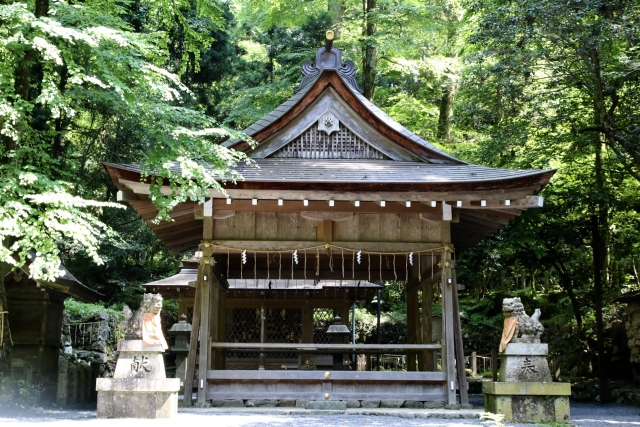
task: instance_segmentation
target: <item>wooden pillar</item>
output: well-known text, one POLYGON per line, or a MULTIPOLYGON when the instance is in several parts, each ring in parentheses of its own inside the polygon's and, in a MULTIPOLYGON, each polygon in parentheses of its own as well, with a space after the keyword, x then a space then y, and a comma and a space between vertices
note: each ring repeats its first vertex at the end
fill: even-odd
MULTIPOLYGON (((211 341, 214 342, 226 342, 226 331, 227 311, 226 306, 227 294, 227 290, 221 287, 219 291, 219 300, 217 313, 218 325, 218 337, 217 341, 211 341)), ((222 370, 226 369, 226 357, 224 351, 219 351, 215 353, 214 365, 213 369, 222 370)))
POLYGON ((200 311, 200 349, 198 367, 198 383, 197 404, 202 405, 206 404, 207 386, 207 380, 206 375, 210 367, 211 355, 211 337, 210 332, 211 322, 212 290, 219 287, 218 279, 214 278, 211 266, 212 257, 210 258, 212 250, 205 247, 203 251, 203 262, 209 261, 209 264, 204 264, 203 269, 203 277, 199 280, 202 284, 200 311))
POLYGON ((452 261, 452 294, 454 329, 455 355, 456 357, 456 368, 459 387, 460 399, 461 404, 469 404, 464 358, 464 351, 459 310, 458 292, 454 261, 452 261))
POLYGON ((472 373, 472 376, 475 377, 477 376, 477 354, 474 350, 471 354, 472 373))
POLYGON ((446 377, 447 404, 452 405, 456 404, 456 398, 455 385, 456 381, 455 366, 454 328, 453 319, 453 306, 451 268, 451 248, 445 248, 441 261, 442 274, 441 278, 442 294, 443 335, 442 350, 442 367, 446 377))
MULTIPOLYGON (((341 323, 345 324, 351 331, 351 326, 349 320, 350 310, 351 306, 346 304, 339 306, 339 315, 341 318, 341 323)), ((349 365, 344 365, 344 362, 348 364, 351 358, 351 353, 343 353, 343 370, 350 370, 349 365)), ((347 337, 349 338, 345 338, 345 343, 351 343, 351 336, 347 337)))
POLYGON ((184 398, 181 406, 188 407, 192 405, 192 391, 195 372, 195 368, 198 345, 198 340, 200 324, 200 309, 202 297, 202 291, 203 285, 200 279, 203 275, 203 266, 200 262, 198 269, 198 280, 196 285, 196 289, 194 301, 194 308, 192 320, 192 328, 190 338, 189 352, 187 358, 186 374, 184 384, 184 398))
MULTIPOLYGON (((218 301, 219 280, 213 275, 213 268, 215 261, 213 257, 213 248, 209 241, 214 237, 214 223, 213 216, 205 216, 203 219, 203 241, 200 248, 203 252, 202 267, 202 275, 197 278, 202 287, 200 305, 200 351, 199 358, 197 403, 205 406, 207 398, 207 372, 211 365, 211 323, 212 319, 211 310, 213 302, 212 298, 215 298, 216 305, 218 301)), ((217 338, 217 327, 216 329, 216 340, 217 338)), ((217 312, 215 317, 217 320, 217 312)))
MULTIPOLYGON (((302 309, 302 343, 313 343, 313 309, 310 304, 308 300, 307 300, 302 309)), ((302 356, 302 363, 305 364, 308 360, 310 364, 312 357, 313 356, 306 354, 302 356)))
MULTIPOLYGON (((433 284, 429 281, 425 280, 422 285, 422 331, 423 343, 430 344, 433 342, 432 338, 433 334, 432 323, 433 284)), ((435 366, 434 361, 433 352, 425 352, 425 365, 424 370, 429 371, 435 371, 435 366)))
MULTIPOLYGON (((418 344, 417 337, 419 323, 417 323, 418 317, 418 298, 416 292, 407 292, 407 344, 418 344)), ((416 352, 408 352, 407 369, 409 371, 417 371, 416 360, 416 352)))

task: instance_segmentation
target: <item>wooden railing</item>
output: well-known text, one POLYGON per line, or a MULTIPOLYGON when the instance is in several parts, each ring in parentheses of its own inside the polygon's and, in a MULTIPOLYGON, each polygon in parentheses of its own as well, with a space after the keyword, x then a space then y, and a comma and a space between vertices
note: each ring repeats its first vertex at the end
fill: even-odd
POLYGON ((443 347, 438 344, 324 344, 302 343, 211 343, 212 350, 240 351, 250 353, 278 353, 282 352, 295 353, 318 354, 347 354, 351 353, 362 354, 408 353, 409 352, 432 351, 440 351, 443 347))

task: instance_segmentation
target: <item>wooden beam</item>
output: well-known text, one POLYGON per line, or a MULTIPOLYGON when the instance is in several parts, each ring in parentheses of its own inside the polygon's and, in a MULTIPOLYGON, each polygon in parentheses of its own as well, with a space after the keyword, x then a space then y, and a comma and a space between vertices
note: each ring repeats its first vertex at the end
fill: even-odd
MULTIPOLYGON (((327 201, 315 200, 309 200, 306 207, 302 200, 289 200, 281 206, 278 204, 278 200, 259 200, 255 206, 252 201, 247 199, 239 199, 233 200, 231 204, 227 205, 225 199, 214 199, 214 211, 218 209, 232 209, 238 212, 285 212, 289 213, 298 212, 307 212, 314 217, 326 212, 327 213, 430 213, 442 215, 442 210, 418 203, 413 203, 410 207, 406 207, 404 201, 399 203, 388 203, 383 207, 376 202, 367 202, 361 201, 357 208, 351 201, 344 201, 334 200, 334 206, 328 206, 327 201)), ((310 216, 309 219, 315 219, 310 216)))
POLYGON ((463 223, 470 223, 476 226, 482 226, 496 228, 502 228, 506 223, 495 221, 488 219, 471 215, 461 215, 462 220, 460 221, 463 223))
POLYGON ((194 221, 180 227, 174 228, 168 228, 155 233, 154 226, 150 227, 159 238, 164 241, 164 237, 175 236, 182 236, 189 233, 194 234, 200 234, 196 232, 202 229, 203 225, 200 221, 194 221))
POLYGON ((125 190, 121 190, 117 192, 117 196, 116 198, 117 202, 124 202, 137 201, 138 199, 137 195, 132 190, 126 189, 125 190))
POLYGON ((178 227, 187 226, 194 223, 193 218, 189 215, 185 216, 178 217, 175 221, 169 222, 163 221, 158 224, 154 224, 147 220, 148 225, 154 232, 166 230, 178 227))
POLYGON ((468 210, 458 210, 460 213, 460 217, 465 219, 468 218, 480 219, 493 222, 498 223, 502 225, 506 225, 510 220, 516 217, 516 215, 512 215, 511 218, 506 218, 494 214, 493 211, 488 211, 472 210, 466 209, 468 210))
POLYGON ((462 229, 479 234, 485 236, 489 236, 493 234, 503 227, 498 224, 492 225, 484 225, 468 222, 463 221, 456 225, 456 229, 462 229))
POLYGON ((254 349, 257 350, 265 349, 276 350, 315 350, 319 351, 326 350, 346 351, 351 350, 370 350, 380 352, 406 351, 435 350, 439 350, 443 347, 439 344, 339 344, 307 343, 231 343, 228 342, 224 343, 212 343, 211 348, 221 348, 229 350, 254 349))
POLYGON ((483 201, 474 200, 470 201, 463 201, 462 206, 458 206, 456 207, 465 208, 486 210, 497 209, 503 210, 518 209, 524 209, 542 207, 545 199, 541 196, 526 196, 528 197, 511 200, 496 200, 486 199, 483 201))
POLYGON ((354 214, 349 212, 302 212, 301 215, 304 218, 308 220, 315 221, 331 220, 332 221, 343 221, 352 218, 354 214))
MULTIPOLYGON (((381 276, 383 280, 395 280, 396 276, 392 270, 381 270, 372 266, 371 270, 359 269, 353 272, 345 266, 345 275, 343 277, 337 262, 334 267, 335 272, 330 271, 327 266, 321 267, 319 275, 314 274, 316 273, 315 261, 310 258, 306 273, 306 279, 304 270, 298 269, 294 270, 294 280, 351 280, 374 281, 379 280, 381 276)), ((248 280, 254 279, 254 273, 257 279, 265 279, 268 277, 272 280, 278 280, 278 275, 279 271, 277 267, 271 268, 270 270, 259 268, 255 270, 252 266, 242 269, 242 278, 248 280)), ((241 270, 237 268, 229 269, 230 279, 241 279, 241 270)), ((282 268, 281 280, 291 279, 291 269, 286 270, 282 268)), ((396 273, 399 279, 405 275, 404 270, 396 269, 396 273)))
MULTIPOLYGON (((212 244, 227 249, 228 247, 231 252, 241 252, 242 250, 253 251, 272 251, 281 250, 285 251, 292 250, 313 249, 323 244, 316 241, 270 241, 248 240, 212 240, 212 244)), ((339 241, 330 243, 335 247, 342 247, 346 249, 358 251, 358 250, 378 252, 389 252, 404 253, 422 251, 429 251, 433 250, 436 254, 443 249, 443 243, 399 242, 345 242, 339 241)))

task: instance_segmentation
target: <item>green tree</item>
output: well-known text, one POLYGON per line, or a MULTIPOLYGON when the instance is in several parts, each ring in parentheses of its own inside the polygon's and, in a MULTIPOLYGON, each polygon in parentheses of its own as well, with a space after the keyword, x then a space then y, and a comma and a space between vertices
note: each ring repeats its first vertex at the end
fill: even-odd
MULTIPOLYGON (((215 178, 235 179, 228 167, 244 157, 240 154, 225 149, 216 143, 227 136, 244 137, 238 133, 222 128, 211 118, 184 104, 192 94, 178 77, 162 68, 167 59, 162 48, 166 41, 161 30, 180 26, 184 29, 185 61, 212 42, 194 28, 180 12, 189 2, 152 2, 147 5, 157 21, 156 27, 137 34, 124 18, 128 13, 119 2, 90 1, 75 5, 38 0, 31 11, 26 3, 0 4, 0 170, 0 263, 20 268, 31 255, 30 275, 34 278, 53 279, 58 276, 62 244, 69 244, 97 264, 104 262, 98 250, 101 243, 114 235, 101 219, 104 210, 120 207, 110 202, 111 190, 97 197, 95 192, 100 186, 88 186, 78 178, 87 177, 87 169, 99 167, 101 161, 118 159, 109 150, 117 145, 104 145, 108 138, 96 137, 124 127, 139 130, 140 141, 122 157, 141 162, 146 173, 155 172, 159 175, 151 184, 151 197, 163 218, 178 203, 187 199, 202 201, 210 188, 221 188, 215 178), (159 191, 163 179, 169 180, 173 192, 166 196, 159 191), (183 174, 174 174, 174 164, 181 168, 183 174)), ((196 16, 206 13, 210 23, 220 21, 218 4, 204 2, 196 4, 196 16)), ((0 280, 0 311, 7 310, 4 288, 0 280)))
POLYGON ((607 262, 614 199, 617 191, 612 185, 619 180, 614 178, 622 167, 631 176, 638 178, 635 160, 639 142, 635 133, 637 125, 639 72, 636 65, 638 56, 638 3, 629 1, 587 0, 564 2, 554 0, 526 1, 470 1, 469 8, 478 18, 477 30, 470 40, 479 49, 467 78, 475 94, 469 93, 466 114, 475 118, 477 128, 490 131, 495 137, 487 154, 495 164, 512 165, 517 158, 522 165, 540 166, 552 159, 589 165, 590 176, 573 184, 586 187, 586 200, 579 204, 585 208, 591 249, 592 292, 596 325, 598 365, 602 400, 608 400, 605 365, 603 308, 603 294, 608 287, 607 262), (548 156, 537 158, 544 151, 548 156))

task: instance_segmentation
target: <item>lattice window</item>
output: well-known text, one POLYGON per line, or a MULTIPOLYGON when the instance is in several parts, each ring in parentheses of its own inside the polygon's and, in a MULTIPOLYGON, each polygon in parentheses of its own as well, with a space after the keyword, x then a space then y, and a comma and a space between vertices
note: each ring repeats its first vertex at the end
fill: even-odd
POLYGON ((340 122, 339 132, 334 132, 328 135, 323 131, 319 131, 317 122, 288 144, 269 157, 284 158, 327 159, 365 159, 382 160, 389 159, 388 157, 368 144, 347 128, 340 122))
POLYGON ((194 307, 192 305, 191 307, 187 307, 186 309, 187 323, 193 324, 192 323, 194 311, 194 307))
MULTIPOLYGON (((260 342, 260 330, 261 326, 260 319, 260 308, 237 308, 235 309, 229 309, 230 315, 227 316, 226 334, 228 342, 251 343, 260 342)), ((228 357, 245 358, 253 358, 257 355, 249 353, 230 353, 228 357)))
MULTIPOLYGON (((302 309, 265 308, 265 343, 296 343, 300 341, 302 328, 302 309)), ((227 338, 230 342, 249 343, 259 343, 261 330, 260 313, 260 308, 237 308, 228 310, 232 313, 227 317, 227 338)), ((269 353, 266 358, 297 358, 296 354, 282 353, 269 353)), ((256 358, 256 353, 232 353, 229 357, 246 358, 256 358)))
POLYGON ((327 344, 331 343, 331 338, 326 335, 326 331, 330 325, 334 323, 334 310, 329 308, 313 308, 313 342, 321 344, 327 344))

